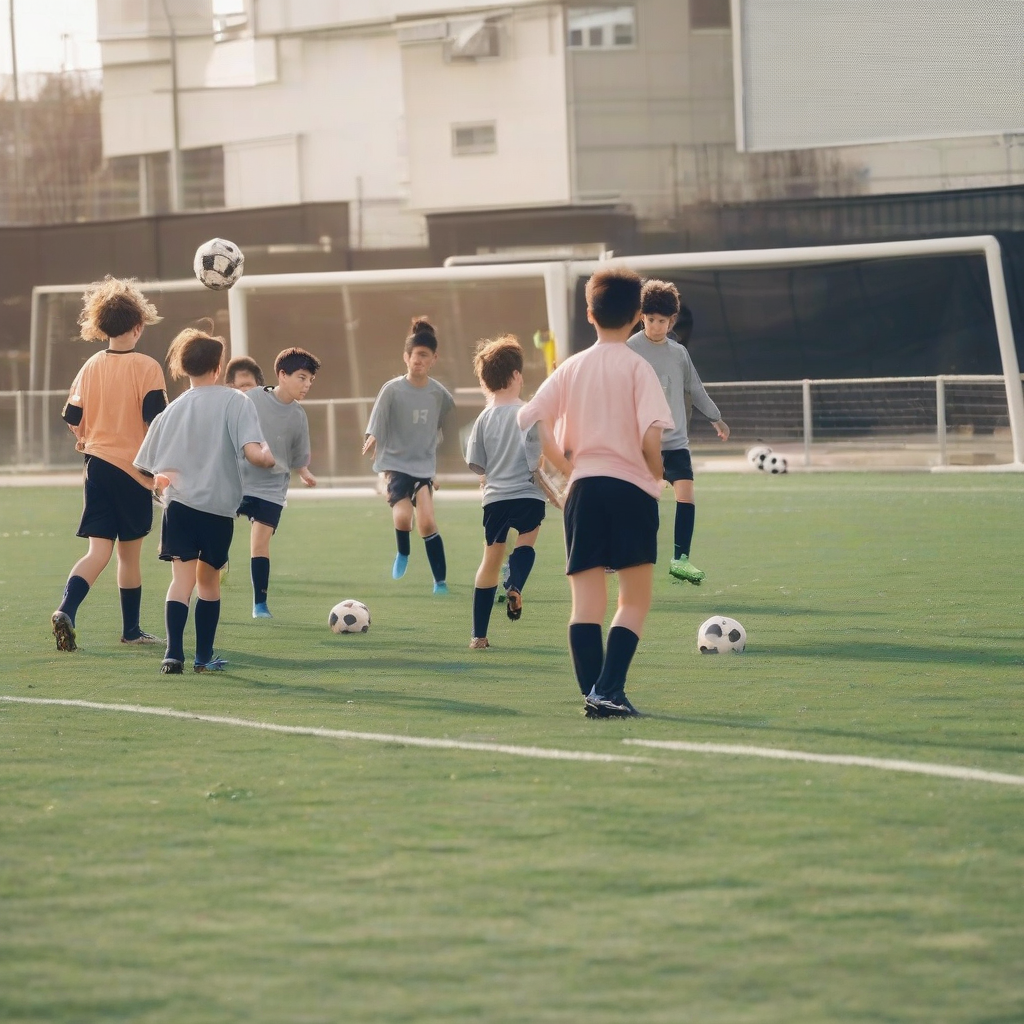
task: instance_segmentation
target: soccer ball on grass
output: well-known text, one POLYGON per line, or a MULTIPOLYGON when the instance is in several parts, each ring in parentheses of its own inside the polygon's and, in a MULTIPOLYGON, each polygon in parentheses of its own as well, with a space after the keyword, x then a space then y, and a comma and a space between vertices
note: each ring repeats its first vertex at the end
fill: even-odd
POLYGON ((765 460, 772 454, 772 449, 765 445, 757 445, 750 448, 746 451, 746 457, 749 463, 756 469, 763 469, 765 460))
POLYGON ((215 290, 229 289, 243 274, 244 256, 239 247, 232 242, 219 238, 214 238, 202 244, 196 251, 193 267, 197 279, 208 288, 215 290))
POLYGON ((717 615, 707 619, 700 625, 697 635, 697 642, 700 653, 705 654, 728 653, 740 653, 745 649, 746 633, 744 627, 736 620, 729 617, 717 615))
POLYGON ((761 467, 765 472, 773 475, 780 474, 784 474, 788 472, 788 463, 785 456, 775 453, 771 453, 764 461, 761 467))
POLYGON ((371 625, 371 617, 369 609, 362 601, 347 599, 338 603, 332 608, 328 618, 328 623, 332 631, 337 634, 356 633, 366 633, 371 625))

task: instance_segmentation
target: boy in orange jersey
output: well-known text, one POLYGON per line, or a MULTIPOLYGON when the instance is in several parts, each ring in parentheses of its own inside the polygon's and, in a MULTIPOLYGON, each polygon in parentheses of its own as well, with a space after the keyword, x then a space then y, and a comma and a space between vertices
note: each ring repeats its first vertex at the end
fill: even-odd
POLYGON ((142 542, 151 529, 153 514, 152 481, 132 464, 152 420, 166 407, 165 377, 158 361, 134 350, 145 327, 162 319, 134 281, 109 277, 86 292, 79 323, 84 341, 106 341, 107 348, 88 359, 74 381, 62 415, 77 440, 76 448, 85 456, 84 507, 77 535, 89 540, 89 551, 72 567, 61 604, 50 618, 58 651, 77 650, 75 622, 78 609, 117 547, 117 575, 123 621, 121 643, 139 645, 163 642, 139 627, 142 590, 140 560, 142 542))

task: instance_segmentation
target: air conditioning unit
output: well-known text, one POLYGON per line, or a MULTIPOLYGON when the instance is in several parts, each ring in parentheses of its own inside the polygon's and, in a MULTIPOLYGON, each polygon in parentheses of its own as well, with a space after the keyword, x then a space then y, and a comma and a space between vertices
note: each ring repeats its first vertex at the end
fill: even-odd
POLYGON ((444 46, 445 59, 450 62, 474 61, 499 58, 501 54, 501 21, 493 18, 478 18, 470 20, 448 22, 448 34, 444 46))

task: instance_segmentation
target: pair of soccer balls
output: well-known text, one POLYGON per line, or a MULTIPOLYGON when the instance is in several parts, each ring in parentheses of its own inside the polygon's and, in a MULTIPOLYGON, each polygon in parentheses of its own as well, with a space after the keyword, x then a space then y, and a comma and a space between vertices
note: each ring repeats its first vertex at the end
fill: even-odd
POLYGON ((229 289, 242 275, 244 266, 244 255, 237 245, 225 239, 215 238, 201 244, 195 254, 193 268, 197 279, 206 287, 217 291, 229 289))
POLYGON ((328 624, 331 630, 336 634, 359 633, 366 633, 371 625, 371 616, 369 608, 361 601, 350 599, 346 599, 335 605, 329 613, 328 624))
POLYGON ((746 456, 749 463, 757 469, 773 475, 788 473, 788 462, 785 456, 773 452, 770 447, 763 445, 757 445, 747 450, 746 456))
POLYGON ((701 654, 739 653, 744 650, 747 638, 745 629, 737 620, 724 616, 716 615, 704 621, 698 629, 697 638, 698 648, 701 654))

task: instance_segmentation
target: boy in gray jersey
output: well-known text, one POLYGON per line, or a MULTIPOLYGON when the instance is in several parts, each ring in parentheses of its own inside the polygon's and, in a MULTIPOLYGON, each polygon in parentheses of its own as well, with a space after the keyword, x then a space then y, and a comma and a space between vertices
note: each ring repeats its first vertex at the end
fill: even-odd
POLYGON ((516 622, 522 615, 522 592, 535 560, 534 546, 545 514, 544 494, 533 480, 541 458, 540 425, 535 425, 524 434, 517 425, 517 412, 525 404, 521 401, 523 354, 517 338, 507 335, 478 345, 473 367, 488 397, 488 405, 473 424, 465 457, 470 468, 483 478, 483 523, 485 534, 484 554, 475 579, 471 649, 487 649, 487 632, 509 530, 517 530, 518 538, 508 562, 509 575, 504 587, 507 593, 506 614, 516 622))
POLYGON ((245 393, 255 406, 262 431, 274 456, 275 464, 271 469, 257 468, 243 459, 239 460, 244 495, 236 514, 249 518, 251 525, 250 547, 253 594, 253 618, 272 618, 267 603, 270 573, 270 541, 277 529, 286 500, 291 471, 296 469, 305 486, 315 487, 318 482, 308 468, 311 456, 308 421, 305 412, 298 404, 306 397, 320 366, 320 361, 308 351, 292 347, 279 353, 274 363, 278 387, 254 387, 245 393))
POLYGON ((196 329, 186 329, 170 345, 167 361, 173 379, 189 378, 191 387, 156 417, 133 463, 139 470, 155 478, 156 489, 163 497, 165 507, 161 526, 160 559, 172 562, 172 576, 165 607, 167 646, 160 672, 180 675, 184 664, 183 637, 193 591, 199 588, 195 611, 196 647, 194 671, 222 671, 227 663, 213 654, 220 609, 220 570, 227 560, 237 508, 243 494, 238 462, 240 453, 252 464, 270 469, 275 460, 263 437, 255 407, 242 392, 220 386, 224 342, 196 329))
POLYGON ((676 579, 699 585, 707 575, 690 563, 689 556, 695 520, 693 473, 687 429, 689 415, 688 402, 711 421, 719 437, 724 441, 729 438, 729 427, 721 418, 720 410, 707 394, 684 345, 669 339, 668 334, 680 312, 680 297, 675 284, 656 280, 647 280, 641 292, 641 321, 644 328, 629 338, 627 345, 654 367, 672 411, 675 428, 664 432, 661 445, 665 479, 672 485, 676 499, 674 555, 668 572, 676 579))
POLYGON ((403 577, 407 568, 414 511, 418 531, 423 538, 434 581, 433 592, 438 595, 447 595, 445 551, 435 520, 432 495, 436 470, 436 452, 443 421, 454 408, 454 398, 441 384, 429 377, 429 371, 437 360, 437 340, 434 328, 425 318, 413 318, 410 336, 405 341, 404 358, 407 374, 389 381, 382 387, 375 401, 366 430, 363 454, 374 452, 373 470, 386 475, 388 503, 392 507, 398 550, 392 570, 394 580, 403 577))

